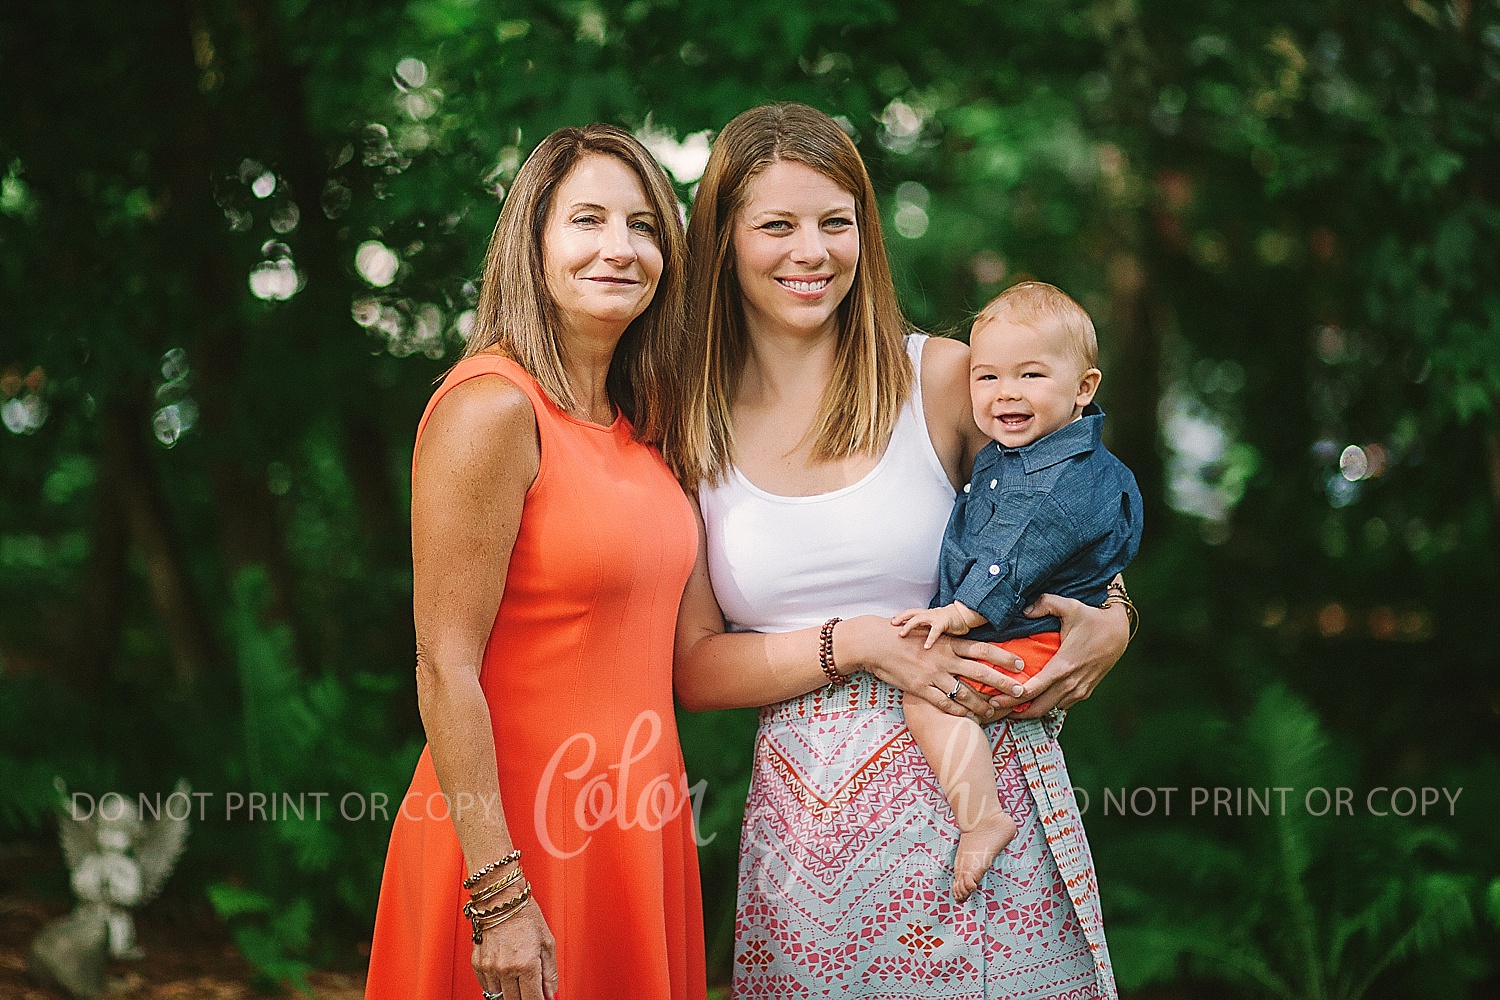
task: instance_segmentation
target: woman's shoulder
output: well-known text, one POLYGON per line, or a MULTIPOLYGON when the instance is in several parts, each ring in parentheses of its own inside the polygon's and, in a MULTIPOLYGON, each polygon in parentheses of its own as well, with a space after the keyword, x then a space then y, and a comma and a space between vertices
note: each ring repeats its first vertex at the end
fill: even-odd
POLYGON ((526 414, 533 423, 535 418, 529 393, 510 373, 498 371, 481 371, 470 375, 447 390, 435 406, 435 414, 445 409, 452 413, 462 410, 462 416, 475 422, 476 428, 486 424, 511 421, 526 414))
POLYGON ((929 337, 923 347, 920 373, 923 401, 930 423, 938 422, 946 429, 962 434, 966 424, 973 424, 970 414, 969 373, 969 347, 961 342, 943 337, 929 337))
POLYGON ((502 505, 515 500, 520 490, 530 497, 544 469, 536 418, 529 395, 507 378, 492 371, 465 372, 459 381, 448 379, 434 398, 419 429, 412 464, 413 510, 462 507, 471 517, 493 520, 502 505))
POLYGON ((429 419, 442 408, 452 411, 463 409, 467 417, 484 422, 511 419, 528 412, 534 425, 536 416, 534 409, 540 389, 533 377, 516 361, 494 349, 488 349, 461 359, 447 372, 429 404, 429 419))
POLYGON ((966 397, 969 368, 969 347, 962 342, 941 336, 928 336, 923 345, 921 374, 924 391, 946 392, 957 386, 962 386, 966 397))
POLYGON ((492 448, 503 450, 527 441, 534 441, 537 431, 537 420, 530 394, 509 376, 498 371, 478 371, 441 390, 441 396, 435 400, 420 433, 426 444, 465 442, 464 447, 472 450, 476 458, 482 458, 492 448))
POLYGON ((921 385, 923 408, 930 436, 946 470, 955 483, 966 481, 973 457, 987 440, 973 420, 969 388, 969 347, 962 342, 944 337, 930 337, 923 346, 921 370, 921 385))

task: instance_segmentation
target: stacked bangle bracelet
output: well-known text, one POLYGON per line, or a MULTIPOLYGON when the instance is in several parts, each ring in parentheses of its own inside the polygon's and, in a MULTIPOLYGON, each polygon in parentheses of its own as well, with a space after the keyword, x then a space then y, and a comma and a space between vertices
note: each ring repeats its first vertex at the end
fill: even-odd
POLYGON ((820 667, 829 680, 830 686, 841 685, 848 683, 848 677, 839 673, 836 668, 833 651, 833 636, 834 628, 842 619, 838 617, 832 617, 821 626, 820 633, 819 663, 820 667))
POLYGON ((531 887, 528 883, 517 896, 493 908, 484 910, 474 910, 469 916, 473 930, 472 940, 476 945, 482 943, 483 932, 501 924, 514 915, 531 897, 531 887))
POLYGON ((1139 613, 1129 596, 1122 582, 1113 581, 1106 588, 1108 595, 1100 609, 1111 607, 1119 603, 1125 607, 1129 626, 1129 637, 1128 641, 1133 639, 1139 626, 1139 613))
POLYGON ((471 923, 473 930, 472 941, 477 945, 482 943, 483 932, 497 926, 516 914, 531 897, 532 888, 529 882, 523 882, 524 876, 518 862, 522 852, 517 849, 476 871, 463 881, 463 888, 470 891, 470 899, 462 905, 462 913, 471 923), (491 899, 518 882, 523 883, 518 894, 490 908, 482 908, 478 905, 491 899), (517 865, 513 871, 503 874, 493 882, 476 892, 472 890, 485 875, 511 864, 517 865))
POLYGON ((522 878, 523 874, 518 865, 515 870, 479 891, 472 893, 469 902, 465 903, 463 908, 466 915, 472 917, 476 906, 492 898, 522 878))

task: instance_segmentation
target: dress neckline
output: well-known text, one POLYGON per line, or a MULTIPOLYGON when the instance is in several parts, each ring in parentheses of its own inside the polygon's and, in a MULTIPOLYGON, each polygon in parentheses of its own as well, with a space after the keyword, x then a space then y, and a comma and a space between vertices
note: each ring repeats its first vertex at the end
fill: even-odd
POLYGON ((515 368, 529 380, 550 410, 563 419, 585 429, 603 433, 612 434, 619 430, 625 418, 622 410, 618 405, 611 403, 614 413, 614 419, 608 424, 597 423, 570 414, 555 402, 535 378, 522 366, 512 358, 493 350, 486 349, 464 360, 494 359, 515 368))
POLYGON ((615 418, 608 424, 600 424, 572 415, 558 406, 543 392, 544 397, 553 410, 563 418, 586 429, 608 433, 612 433, 619 429, 623 419, 623 414, 617 405, 611 404, 615 412, 615 418))

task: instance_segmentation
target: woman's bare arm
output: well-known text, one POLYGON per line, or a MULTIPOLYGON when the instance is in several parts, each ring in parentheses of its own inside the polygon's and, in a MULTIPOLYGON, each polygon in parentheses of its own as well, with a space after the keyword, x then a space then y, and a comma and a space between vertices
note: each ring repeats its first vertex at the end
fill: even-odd
MULTIPOLYGON (((439 403, 428 422, 417 455, 413 481, 412 520, 418 704, 439 781, 451 801, 461 792, 498 800, 498 780, 490 716, 479 682, 483 653, 500 604, 525 497, 539 466, 535 418, 525 393, 500 377, 479 377, 455 387, 439 403)), ((479 810, 454 820, 466 859, 474 869, 512 850, 503 819, 486 823, 479 810)))
MULTIPOLYGON (((712 590, 707 565, 705 532, 700 514, 698 558, 683 595, 678 621, 674 675, 676 695, 683 706, 693 711, 766 705, 807 693, 829 682, 819 666, 819 629, 808 628, 786 633, 729 633, 712 590)), ((990 645, 945 637, 929 649, 923 649, 923 635, 902 636, 887 619, 867 615, 839 622, 834 631, 834 655, 838 671, 846 675, 862 668, 901 689, 916 694, 948 713, 984 719, 993 711, 985 698, 964 684, 956 701, 948 698, 955 677, 964 677, 1001 689, 1020 689, 1014 678, 1007 677, 980 660, 1017 668, 1016 658, 990 645)))
POLYGON ((946 338, 932 337, 925 343, 922 354, 922 379, 924 412, 930 439, 956 491, 969 481, 975 456, 990 441, 979 428, 973 418, 969 387, 970 352, 966 344, 946 338))
MULTIPOLYGON (((416 458, 413 481, 412 520, 418 704, 438 782, 451 803, 476 803, 472 808, 451 807, 450 814, 469 871, 475 870, 509 853, 513 846, 500 797, 492 721, 479 679, 484 653, 500 604, 526 495, 539 472, 540 456, 535 416, 526 394, 504 378, 483 375, 454 387, 436 406, 426 426, 416 458)), ((531 905, 488 935, 475 951, 474 964, 482 984, 495 991, 506 977, 539 978, 549 996, 555 981, 554 941, 538 909, 531 905)), ((499 871, 483 885, 507 873, 499 871)))

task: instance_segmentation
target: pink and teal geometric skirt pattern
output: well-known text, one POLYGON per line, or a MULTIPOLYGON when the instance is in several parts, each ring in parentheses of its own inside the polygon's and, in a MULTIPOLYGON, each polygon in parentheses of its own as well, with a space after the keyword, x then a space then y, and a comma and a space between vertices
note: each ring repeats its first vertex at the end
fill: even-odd
POLYGON ((989 726, 1002 807, 1015 819, 1020 831, 968 901, 958 905, 950 894, 958 828, 936 778, 906 729, 897 690, 861 672, 842 688, 824 689, 763 709, 741 841, 733 998, 866 998, 870 1000, 1115 1000, 1117 995, 1104 934, 1093 865, 1057 738, 1061 713, 1042 720, 1012 720, 989 726))

